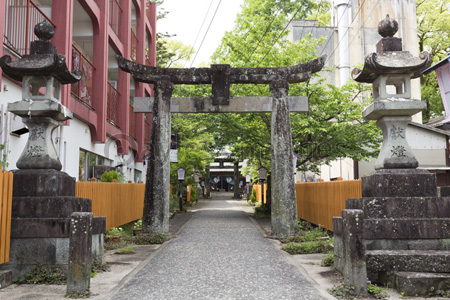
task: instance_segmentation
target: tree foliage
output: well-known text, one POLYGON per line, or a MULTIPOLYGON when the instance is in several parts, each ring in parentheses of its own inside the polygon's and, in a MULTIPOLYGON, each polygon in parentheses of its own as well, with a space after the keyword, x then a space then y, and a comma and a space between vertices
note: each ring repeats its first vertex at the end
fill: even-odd
MULTIPOLYGON (((450 0, 421 0, 416 3, 419 51, 427 51, 431 53, 435 63, 444 58, 450 50, 450 0)), ((435 72, 431 72, 430 74, 422 76, 421 81, 422 97, 427 103, 428 108, 423 113, 425 121, 444 115, 444 110, 440 94, 435 72)))
MULTIPOLYGON (((320 164, 324 164, 341 157, 348 157, 358 160, 365 159, 376 154, 374 150, 378 148, 380 132, 373 123, 362 119, 362 105, 353 100, 363 87, 354 82, 341 89, 325 83, 324 80, 315 75, 309 82, 290 85, 289 96, 308 96, 310 111, 307 113, 291 113, 291 123, 294 151, 301 156, 297 164, 300 168, 317 171, 320 164)), ((315 58, 317 46, 325 41, 306 37, 298 42, 290 42, 284 37, 288 34, 286 24, 293 18, 305 18, 321 11, 316 2, 304 1, 299 5, 297 1, 252 0, 245 0, 242 13, 238 16, 233 30, 225 34, 220 45, 212 57, 213 63, 229 64, 234 67, 279 67, 305 63, 315 58)), ((226 147, 232 151, 237 160, 249 159, 249 166, 244 172, 250 171, 253 178, 257 178, 257 168, 262 165, 270 169, 271 152, 270 147, 271 117, 270 113, 254 113, 250 114, 194 114, 186 117, 185 121, 205 129, 214 139, 215 148, 220 149, 226 147)), ((236 96, 270 96, 268 85, 242 85, 236 84, 231 86, 231 95, 236 96)), ((177 96, 211 96, 210 86, 183 86, 176 89, 177 96)))

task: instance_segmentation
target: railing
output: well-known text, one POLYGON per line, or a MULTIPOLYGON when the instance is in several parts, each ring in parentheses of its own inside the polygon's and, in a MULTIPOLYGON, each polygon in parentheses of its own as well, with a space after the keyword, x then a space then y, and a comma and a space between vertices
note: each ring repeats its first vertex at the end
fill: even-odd
POLYGON ((6 7, 4 25, 4 33, 3 42, 9 50, 18 55, 22 56, 29 53, 29 48, 30 42, 36 39, 34 35, 34 26, 46 19, 56 28, 55 24, 42 11, 32 0, 5 0, 5 9, 6 7))
POLYGON ((12 172, 1 172, 1 166, 0 169, 0 264, 3 264, 9 262, 10 243, 11 221, 12 199, 13 176, 12 172))
POLYGON ((87 105, 91 106, 92 93, 93 79, 93 72, 95 68, 88 58, 82 54, 80 50, 74 45, 72 45, 72 69, 74 70, 78 69, 82 71, 82 77, 80 81, 71 85, 71 89, 72 95, 87 105))
POLYGON ((110 8, 109 23, 112 29, 120 39, 120 35, 121 21, 123 12, 119 1, 117 0, 110 0, 110 8))
POLYGON ((131 31, 131 60, 136 62, 137 56, 137 38, 135 33, 132 28, 131 31))
POLYGON ((351 181, 338 181, 328 182, 306 183, 298 183, 295 185, 297 202, 298 217, 316 225, 320 225, 327 229, 332 231, 332 217, 341 217, 341 212, 345 207, 346 199, 353 198, 362 198, 361 180, 353 180, 351 181))
POLYGON ((108 87, 107 106, 107 121, 115 125, 116 126, 118 126, 118 103, 119 105, 120 94, 116 88, 109 82, 108 83, 108 87))
POLYGON ((92 211, 94 216, 106 216, 106 230, 134 221, 142 217, 143 213, 144 198, 145 188, 145 184, 119 183, 89 182, 76 182, 76 197, 79 197, 92 199, 92 211))
POLYGON ((136 139, 136 115, 133 110, 134 110, 134 108, 130 103, 129 118, 129 135, 135 139, 136 139))

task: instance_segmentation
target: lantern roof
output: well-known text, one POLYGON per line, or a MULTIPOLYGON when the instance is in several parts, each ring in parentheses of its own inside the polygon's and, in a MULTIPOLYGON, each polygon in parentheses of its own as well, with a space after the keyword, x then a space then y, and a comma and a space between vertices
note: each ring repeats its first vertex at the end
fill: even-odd
POLYGON ((355 68, 352 71, 352 78, 358 82, 372 83, 381 75, 394 75, 399 74, 410 75, 410 78, 416 78, 421 76, 423 71, 431 65, 432 61, 431 54, 425 51, 420 53, 419 57, 415 57, 408 51, 402 51, 402 43, 400 38, 392 37, 398 31, 398 23, 387 15, 385 19, 380 22, 378 26, 378 32, 383 38, 377 43, 377 51, 366 56, 363 69, 355 68))
POLYGON ((61 84, 69 84, 77 82, 81 79, 82 73, 79 69, 72 72, 68 70, 65 56, 57 53, 56 48, 50 41, 54 34, 55 29, 46 19, 42 22, 37 24, 34 29, 34 32, 39 39, 35 41, 31 42, 30 51, 30 55, 25 55, 16 61, 12 61, 11 57, 8 54, 0 58, 0 66, 5 74, 6 74, 14 80, 21 81, 24 76, 51 76, 58 80, 61 84))

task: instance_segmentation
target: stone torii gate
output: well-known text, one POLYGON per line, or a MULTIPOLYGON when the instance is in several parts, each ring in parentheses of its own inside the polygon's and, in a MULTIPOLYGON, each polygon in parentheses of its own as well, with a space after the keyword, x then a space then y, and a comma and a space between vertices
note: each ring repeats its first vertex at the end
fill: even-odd
POLYGON ((272 225, 272 237, 285 237, 295 233, 297 226, 297 212, 295 192, 290 119, 290 112, 308 112, 308 102, 306 97, 288 97, 289 84, 307 81, 313 73, 320 71, 324 65, 326 55, 304 64, 286 67, 272 68, 232 68, 228 65, 211 65, 211 68, 191 68, 187 69, 151 67, 130 61, 120 56, 116 56, 120 69, 131 74, 135 81, 154 84, 155 98, 135 98, 135 112, 153 112, 150 145, 150 157, 147 174, 143 220, 143 231, 150 233, 167 233, 169 229, 169 196, 170 174, 169 148, 171 129, 171 113, 234 113, 271 112, 271 137, 272 207, 271 221, 272 225), (250 84, 269 84, 272 97, 230 97, 230 87, 231 83, 250 84), (204 97, 172 98, 173 84, 212 84, 212 97, 204 97))

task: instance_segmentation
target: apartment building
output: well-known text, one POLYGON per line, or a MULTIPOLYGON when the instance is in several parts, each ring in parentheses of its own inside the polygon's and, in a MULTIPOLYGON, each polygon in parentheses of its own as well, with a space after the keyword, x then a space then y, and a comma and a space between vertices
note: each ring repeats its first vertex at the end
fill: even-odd
MULTIPOLYGON (((73 112, 75 118, 61 125, 53 134, 53 140, 65 172, 81 181, 100 176, 104 170, 113 167, 122 172, 126 179, 137 183, 145 178, 145 157, 147 153, 150 134, 151 115, 133 112, 133 97, 152 96, 151 85, 136 82, 126 73, 120 71, 114 56, 117 54, 139 63, 154 66, 156 62, 156 4, 148 0, 0 0, 0 31, 3 35, 3 46, 0 54, 17 58, 28 53, 30 41, 37 39, 32 31, 36 24, 46 19, 55 26, 55 34, 52 40, 59 54, 65 55, 70 70, 80 69, 83 74, 81 81, 75 84, 64 86, 62 90, 62 103, 73 112)), ((24 148, 29 133, 20 118, 7 112, 6 107, 8 103, 21 100, 21 83, 13 80, 0 71, 0 119, 1 123, 0 144, 4 145, 0 158, 8 164, 8 169, 16 169, 15 164, 24 148)))

